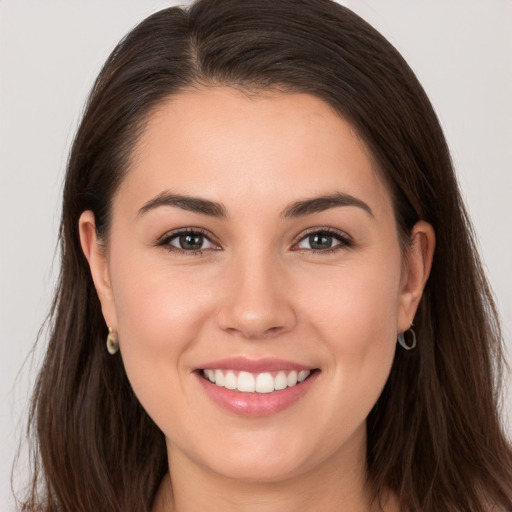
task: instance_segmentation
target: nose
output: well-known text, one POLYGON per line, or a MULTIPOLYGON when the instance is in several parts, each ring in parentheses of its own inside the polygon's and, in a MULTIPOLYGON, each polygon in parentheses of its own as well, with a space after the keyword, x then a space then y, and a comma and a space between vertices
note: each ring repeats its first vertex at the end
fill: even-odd
POLYGON ((228 333, 238 335, 244 338, 253 340, 270 338, 289 331, 293 329, 297 322, 296 313, 292 305, 289 282, 286 278, 286 273, 278 261, 274 261, 270 255, 253 256, 249 258, 240 257, 237 262, 230 262, 229 270, 225 276, 225 287, 217 317, 217 321, 220 328, 228 333))

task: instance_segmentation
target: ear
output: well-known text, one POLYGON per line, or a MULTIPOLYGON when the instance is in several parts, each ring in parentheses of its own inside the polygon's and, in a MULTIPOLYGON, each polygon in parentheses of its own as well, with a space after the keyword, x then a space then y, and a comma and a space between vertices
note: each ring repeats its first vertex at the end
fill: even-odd
POLYGON ((435 233, 433 227, 428 223, 424 221, 420 221, 412 228, 410 245, 407 250, 402 275, 402 279, 399 299, 397 324, 398 332, 403 332, 411 327, 416 311, 423 293, 424 288, 430 273, 435 246, 435 233))
POLYGON ((82 250, 89 264, 90 270, 97 294, 101 304, 103 315, 107 325, 115 331, 117 330, 117 321, 110 277, 107 255, 105 249, 97 238, 94 214, 89 210, 82 213, 79 220, 79 233, 82 250))

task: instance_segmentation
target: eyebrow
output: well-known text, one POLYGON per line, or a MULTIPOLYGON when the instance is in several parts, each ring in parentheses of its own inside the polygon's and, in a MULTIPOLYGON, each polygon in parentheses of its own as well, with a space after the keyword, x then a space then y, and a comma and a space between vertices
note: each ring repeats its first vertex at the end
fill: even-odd
MULTIPOLYGON (((140 209, 138 213, 139 216, 159 207, 166 206, 177 207, 181 209, 217 218, 227 218, 228 214, 227 210, 223 204, 202 198, 164 192, 146 203, 140 209)), ((284 218, 296 218, 324 211, 336 207, 351 206, 361 208, 373 217, 373 213, 369 205, 363 201, 348 194, 342 193, 336 193, 298 201, 288 205, 280 215, 284 218)))
POLYGON ((139 211, 137 215, 142 215, 158 207, 165 206, 177 207, 189 211, 209 216, 221 218, 227 218, 228 214, 226 208, 220 203, 201 198, 165 192, 148 201, 139 211))
POLYGON ((315 213, 324 211, 336 207, 351 206, 360 208, 367 212, 372 218, 374 215, 369 205, 363 201, 348 194, 342 193, 337 193, 329 195, 325 195, 295 202, 290 205, 281 213, 284 218, 293 218, 300 217, 315 213))

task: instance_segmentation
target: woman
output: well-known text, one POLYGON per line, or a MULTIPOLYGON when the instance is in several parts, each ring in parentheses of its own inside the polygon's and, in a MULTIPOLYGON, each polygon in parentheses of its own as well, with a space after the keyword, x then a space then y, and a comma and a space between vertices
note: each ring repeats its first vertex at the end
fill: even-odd
POLYGON ((41 463, 26 510, 364 510, 504 510, 512 508, 512 455, 497 416, 497 379, 502 364, 501 337, 492 299, 475 250, 443 135, 431 106, 413 73, 389 43, 358 17, 331 1, 199 0, 187 10, 167 9, 146 19, 124 39, 109 58, 94 87, 71 152, 65 186, 61 236, 63 261, 50 344, 35 392, 32 412, 41 463))

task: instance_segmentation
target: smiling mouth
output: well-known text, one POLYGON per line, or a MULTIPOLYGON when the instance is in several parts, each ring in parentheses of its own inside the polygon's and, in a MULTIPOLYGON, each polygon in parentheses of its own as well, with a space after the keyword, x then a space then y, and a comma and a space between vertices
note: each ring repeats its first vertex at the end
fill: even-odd
POLYGON ((265 394, 294 387, 308 379, 312 373, 319 370, 284 370, 269 372, 253 373, 245 371, 228 370, 220 369, 203 369, 198 372, 203 378, 208 380, 216 386, 243 393, 256 393, 265 394))

